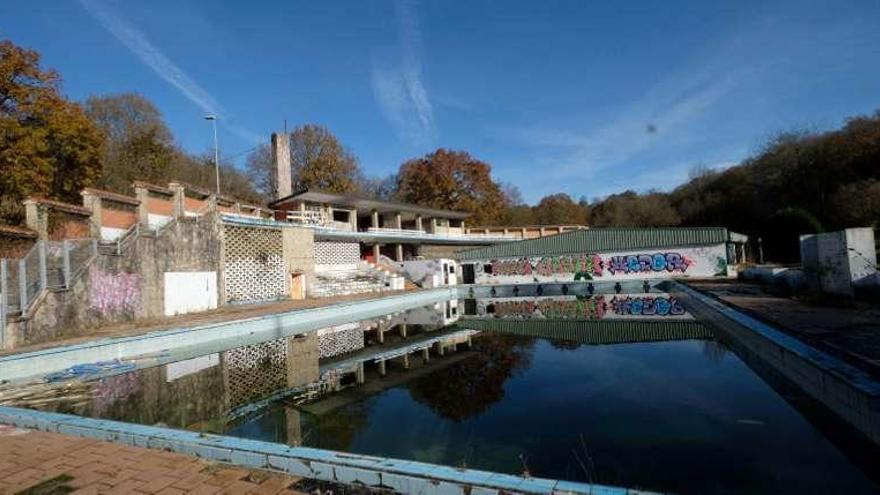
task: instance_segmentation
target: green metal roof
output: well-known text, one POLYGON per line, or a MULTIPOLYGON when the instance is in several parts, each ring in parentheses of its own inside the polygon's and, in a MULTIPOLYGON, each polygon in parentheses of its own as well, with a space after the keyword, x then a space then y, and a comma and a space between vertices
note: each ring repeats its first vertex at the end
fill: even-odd
POLYGON ((728 232, 726 228, 707 227, 703 228, 603 228, 579 230, 535 239, 504 243, 458 253, 457 258, 463 261, 515 257, 590 253, 637 249, 651 249, 676 246, 686 246, 724 243, 728 241, 728 232))
POLYGON ((708 327, 695 320, 655 321, 623 320, 576 320, 542 319, 511 320, 491 318, 462 318, 455 326, 469 329, 569 341, 585 344, 598 345, 700 339, 710 339, 715 336, 708 327))

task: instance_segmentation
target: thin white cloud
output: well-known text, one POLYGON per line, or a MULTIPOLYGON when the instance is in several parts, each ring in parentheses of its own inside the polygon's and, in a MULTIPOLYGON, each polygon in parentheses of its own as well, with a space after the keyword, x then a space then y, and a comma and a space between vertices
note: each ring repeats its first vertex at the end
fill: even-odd
POLYGON ((386 61, 374 60, 371 79, 374 95, 384 115, 394 128, 399 137, 420 145, 431 140, 435 132, 432 104, 422 81, 422 72, 420 56, 421 38, 414 3, 406 0, 399 0, 396 4, 396 14, 401 52, 400 59, 393 63, 386 61))
POLYGON ((228 121, 229 117, 225 109, 202 87, 150 42, 144 34, 131 24, 106 8, 96 0, 78 0, 84 9, 143 63, 206 113, 212 113, 218 116, 220 123, 234 134, 247 141, 255 143, 265 141, 263 136, 228 121))

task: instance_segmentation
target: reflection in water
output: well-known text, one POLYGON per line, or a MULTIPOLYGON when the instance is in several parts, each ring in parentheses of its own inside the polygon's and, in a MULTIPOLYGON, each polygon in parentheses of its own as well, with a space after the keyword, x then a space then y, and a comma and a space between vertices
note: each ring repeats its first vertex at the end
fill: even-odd
POLYGON ((483 413, 493 404, 503 400, 505 382, 518 371, 529 367, 533 341, 505 335, 483 335, 475 344, 476 355, 471 358, 445 369, 441 380, 431 376, 422 378, 410 384, 408 388, 413 399, 428 406, 443 418, 457 422, 483 413))
MULTIPOLYGON (((214 432, 278 442, 518 473, 526 469, 534 476, 562 478, 681 493, 773 492, 872 492, 877 487, 843 455, 858 457, 865 470, 878 464, 852 441, 851 432, 818 421, 822 434, 793 407, 802 407, 795 390, 758 378, 712 331, 681 311, 678 302, 663 294, 607 294, 584 298, 568 297, 503 298, 441 304, 290 338, 279 339, 84 383, 46 385, 0 394, 4 402, 104 418, 214 432)), ((814 409, 805 409, 812 422, 814 409)))

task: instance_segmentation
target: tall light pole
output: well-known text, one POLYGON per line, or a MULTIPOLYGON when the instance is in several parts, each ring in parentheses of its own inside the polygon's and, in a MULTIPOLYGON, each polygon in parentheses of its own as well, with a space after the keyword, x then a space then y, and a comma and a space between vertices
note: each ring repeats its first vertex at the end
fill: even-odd
POLYGON ((219 164, 219 152, 217 134, 217 129, 216 124, 217 118, 215 114, 206 114, 205 119, 212 122, 214 137, 215 170, 216 180, 216 192, 218 196, 220 193, 219 164))

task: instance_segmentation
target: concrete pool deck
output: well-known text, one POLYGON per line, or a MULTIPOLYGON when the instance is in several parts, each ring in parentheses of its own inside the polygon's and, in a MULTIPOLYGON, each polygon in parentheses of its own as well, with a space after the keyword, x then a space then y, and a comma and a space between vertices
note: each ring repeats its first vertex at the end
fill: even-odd
POLYGON ((756 283, 734 280, 698 280, 685 283, 747 314, 767 323, 812 346, 826 351, 875 376, 880 378, 880 306, 858 301, 839 298, 835 301, 827 299, 817 303, 772 292, 774 287, 756 283))

